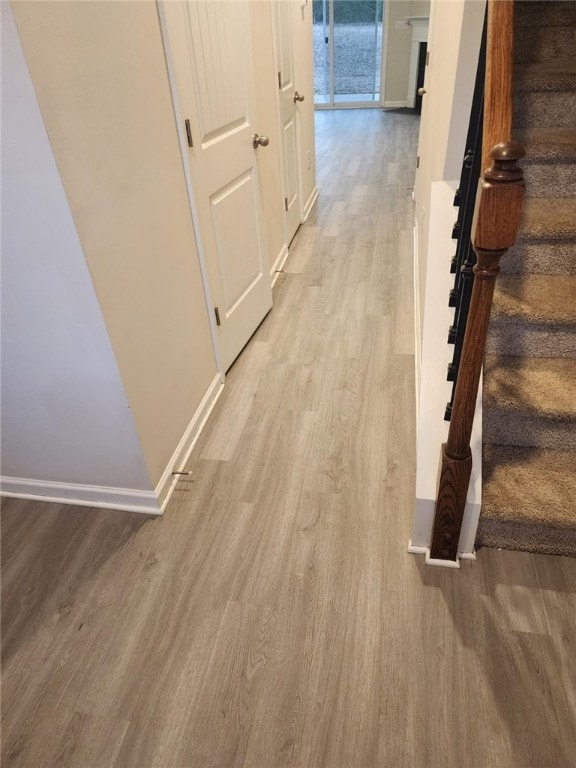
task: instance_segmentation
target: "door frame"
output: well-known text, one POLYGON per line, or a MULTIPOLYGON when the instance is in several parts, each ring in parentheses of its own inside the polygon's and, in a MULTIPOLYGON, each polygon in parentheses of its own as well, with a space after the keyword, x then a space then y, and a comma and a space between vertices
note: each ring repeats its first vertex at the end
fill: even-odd
MULTIPOLYGON (((294 119, 296 146, 296 165, 299 202, 299 227, 304 221, 304 213, 305 203, 303 199, 302 164, 300 129, 300 119, 297 108, 294 112, 294 119)), ((280 174, 283 192, 286 190, 284 147, 282 132, 281 92, 280 88, 275 88, 276 98, 277 130, 277 138, 282 156, 280 174)), ((272 42, 274 59, 277 64, 279 60, 279 43, 278 38, 279 32, 276 12, 273 7, 275 0, 267 0, 270 4, 272 27, 272 42)), ((291 15, 291 35, 290 39, 293 69, 293 75, 295 78, 297 66, 294 41, 294 16, 291 15)), ((290 243, 294 236, 289 239, 288 234, 288 223, 286 215, 284 215, 284 235, 286 254, 287 258, 290 243)), ((294 3, 290 3, 291 13, 294 14, 294 3)))

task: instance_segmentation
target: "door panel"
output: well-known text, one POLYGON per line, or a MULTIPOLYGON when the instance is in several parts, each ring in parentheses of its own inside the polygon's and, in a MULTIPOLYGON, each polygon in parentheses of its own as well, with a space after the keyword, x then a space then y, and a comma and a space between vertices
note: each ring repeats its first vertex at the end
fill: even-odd
POLYGON ((301 223, 301 208, 296 124, 298 103, 293 100, 297 87, 294 77, 294 68, 292 34, 292 21, 293 3, 288 0, 280 0, 273 3, 274 14, 277 63, 279 78, 279 107, 282 142, 283 185, 286 204, 285 220, 286 226, 286 239, 289 244, 301 223))
POLYGON ((265 147, 253 148, 253 136, 260 128, 253 124, 255 73, 251 49, 248 0, 185 0, 181 2, 170 1, 164 4, 183 118, 189 120, 193 144, 188 153, 202 243, 207 265, 212 298, 220 319, 218 334, 221 359, 225 370, 231 365, 272 305, 272 296, 262 237, 258 163, 258 153, 267 151, 265 147))
POLYGON ((217 254, 222 280, 224 307, 226 318, 230 318, 233 312, 257 280, 263 276, 260 264, 260 254, 251 246, 258 238, 258 223, 256 217, 256 191, 252 172, 247 172, 211 197, 212 221, 216 240, 217 254))
POLYGON ((294 78, 292 55, 292 27, 291 16, 292 8, 289 0, 281 0, 276 4, 278 16, 279 42, 280 64, 280 71, 282 75, 282 88, 292 87, 294 78))
POLYGON ((243 19, 240 5, 233 2, 188 2, 188 8, 193 62, 199 111, 202 147, 226 137, 229 132, 245 127, 249 122, 248 96, 242 64, 245 60, 243 19))
MULTIPOLYGON (((283 136, 283 149, 286 160, 285 165, 285 190, 288 203, 289 212, 294 206, 296 211, 299 207, 298 175, 297 172, 298 164, 296 148, 297 142, 295 119, 289 117, 286 123, 282 126, 283 136)), ((298 221, 296 228, 300 222, 298 221)))

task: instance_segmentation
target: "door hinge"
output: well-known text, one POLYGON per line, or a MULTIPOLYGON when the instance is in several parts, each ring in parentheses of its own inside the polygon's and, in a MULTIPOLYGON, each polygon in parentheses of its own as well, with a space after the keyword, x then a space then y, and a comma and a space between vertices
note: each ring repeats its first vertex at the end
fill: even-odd
POLYGON ((417 156, 416 167, 417 168, 419 168, 420 158, 421 157, 417 156))
POLYGON ((327 35, 325 38, 325 44, 328 44, 329 43, 329 39, 327 35))
POLYGON ((193 147, 193 142, 191 128, 189 119, 185 119, 185 124, 187 139, 188 145, 189 147, 193 147))
POLYGON ((217 326, 221 326, 221 321, 220 316, 219 309, 220 308, 216 307, 214 309, 216 320, 216 324, 217 326))
POLYGON ((289 198, 285 197, 285 209, 287 212, 289 208, 288 203, 288 199, 289 198))
POLYGON ((281 91, 282 87, 281 73, 282 72, 278 71, 278 86, 281 91))

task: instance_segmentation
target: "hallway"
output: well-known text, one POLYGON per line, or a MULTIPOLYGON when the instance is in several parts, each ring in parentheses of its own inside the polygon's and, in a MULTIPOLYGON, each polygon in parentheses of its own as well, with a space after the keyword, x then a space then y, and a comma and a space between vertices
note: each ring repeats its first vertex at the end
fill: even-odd
POLYGON ((576 749, 576 560, 488 550, 458 570, 425 568, 421 558, 406 554, 414 500, 415 414, 412 283, 412 203, 418 122, 412 115, 359 110, 317 113, 318 203, 292 244, 290 257, 274 288, 274 307, 229 373, 226 386, 163 518, 6 500, 2 520, 3 716, 3 767, 8 768, 454 768, 573 768, 576 749))

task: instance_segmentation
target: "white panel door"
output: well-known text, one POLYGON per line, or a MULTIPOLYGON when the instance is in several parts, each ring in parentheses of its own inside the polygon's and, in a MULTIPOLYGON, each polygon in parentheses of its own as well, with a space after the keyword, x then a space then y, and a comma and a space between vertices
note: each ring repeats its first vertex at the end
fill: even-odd
POLYGON ((299 101, 294 101, 297 94, 294 72, 292 12, 294 7, 294 0, 273 0, 277 66, 278 74, 282 169, 285 204, 285 225, 287 243, 291 241, 301 222, 301 210, 300 187, 296 122, 299 101))
POLYGON ((258 153, 267 151, 264 146, 253 147, 253 137, 259 130, 253 123, 255 73, 251 50, 248 0, 190 0, 178 4, 167 3, 171 44, 174 38, 176 75, 185 119, 189 120, 188 141, 192 179, 213 302, 217 308, 219 343, 222 362, 225 370, 231 365, 272 305, 270 278, 263 246, 258 167, 258 153), (186 39, 187 59, 177 57, 179 42, 183 43, 186 39), (186 74, 177 70, 185 64, 190 68, 186 74))

